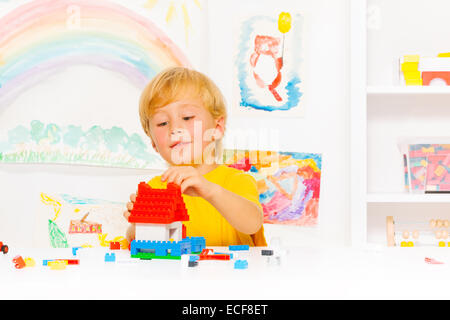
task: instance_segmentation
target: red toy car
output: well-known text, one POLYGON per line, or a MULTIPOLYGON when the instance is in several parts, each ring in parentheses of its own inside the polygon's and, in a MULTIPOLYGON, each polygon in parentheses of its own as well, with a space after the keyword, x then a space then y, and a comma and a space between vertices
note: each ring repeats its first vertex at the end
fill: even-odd
POLYGON ((8 253, 9 250, 7 245, 0 241, 0 249, 3 253, 4 254, 8 253))

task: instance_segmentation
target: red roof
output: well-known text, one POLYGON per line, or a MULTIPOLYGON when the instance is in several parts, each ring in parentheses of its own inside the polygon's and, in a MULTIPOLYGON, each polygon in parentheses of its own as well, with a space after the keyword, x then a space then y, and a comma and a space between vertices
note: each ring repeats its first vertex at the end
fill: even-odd
POLYGON ((136 200, 131 211, 131 214, 127 220, 131 223, 152 223, 169 224, 178 221, 189 221, 189 216, 185 204, 181 195, 181 191, 179 186, 173 183, 167 183, 167 189, 158 189, 150 187, 147 183, 141 182, 138 186, 138 190, 136 200))

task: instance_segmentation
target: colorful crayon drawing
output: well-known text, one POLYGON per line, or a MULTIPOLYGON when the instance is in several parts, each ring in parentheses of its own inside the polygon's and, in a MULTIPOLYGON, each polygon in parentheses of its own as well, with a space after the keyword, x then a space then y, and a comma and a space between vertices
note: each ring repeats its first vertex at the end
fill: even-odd
POLYGON ((174 66, 190 66, 190 62, 175 42, 150 19, 142 14, 149 13, 143 8, 138 9, 129 5, 129 1, 89 0, 31 0, 17 2, 0 11, 0 163, 63 163, 138 168, 158 167, 162 161, 144 142, 148 139, 144 134, 127 132, 136 127, 137 107, 140 93, 150 79, 163 69, 174 66), (94 99, 81 99, 81 97, 99 96, 83 92, 75 93, 75 97, 58 95, 60 90, 77 81, 78 77, 71 77, 73 70, 89 71, 89 75, 99 76, 99 88, 114 92, 126 92, 118 95, 125 100, 115 106, 117 113, 109 120, 99 107, 99 102, 94 99), (80 116, 75 120, 63 112, 62 108, 74 108, 74 104, 64 102, 68 100, 74 101, 80 96, 80 116), (29 115, 30 104, 37 111, 29 115), (46 91, 50 86, 54 92, 46 91))
POLYGON ((302 25, 303 17, 299 14, 292 16, 287 12, 283 12, 278 15, 268 16, 254 16, 243 21, 240 27, 239 39, 235 61, 238 84, 237 97, 239 108, 243 110, 283 111, 294 110, 297 115, 302 115, 303 109, 301 103, 303 94, 301 73, 302 51, 302 25))
POLYGON ((450 144, 411 144, 409 147, 409 167, 411 186, 411 191, 416 192, 436 193, 443 192, 450 192, 450 144))
POLYGON ((40 204, 38 208, 34 233, 34 242, 37 247, 65 248, 70 247, 105 247, 109 246, 110 241, 120 242, 122 247, 127 247, 125 236, 128 223, 122 214, 125 204, 121 203, 97 199, 77 197, 66 194, 51 194, 41 193, 40 204), (89 217, 89 221, 85 220, 89 217))
POLYGON ((245 171, 254 177, 257 183, 260 201, 264 212, 264 223, 275 224, 282 224, 304 226, 315 226, 318 222, 318 215, 320 192, 321 166, 322 156, 318 154, 286 152, 246 151, 224 150, 224 163, 232 167, 245 171))
POLYGON ((159 155, 136 133, 130 134, 120 127, 114 127, 105 129, 98 125, 84 129, 80 126, 72 125, 64 127, 53 124, 45 124, 35 119, 27 126, 20 125, 8 131, 6 142, 0 140, 0 163, 48 163, 92 165, 116 167, 154 169, 160 169, 166 166, 159 155))

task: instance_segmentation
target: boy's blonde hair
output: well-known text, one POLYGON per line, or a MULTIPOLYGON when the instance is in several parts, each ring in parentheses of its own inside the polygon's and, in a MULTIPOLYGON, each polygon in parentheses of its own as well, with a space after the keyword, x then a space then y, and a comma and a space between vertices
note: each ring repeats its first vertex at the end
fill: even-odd
POLYGON ((172 67, 161 72, 153 78, 144 90, 141 96, 139 110, 141 124, 146 134, 150 137, 150 130, 149 121, 157 109, 180 99, 193 98, 200 98, 206 108, 215 120, 223 116, 225 124, 227 116, 225 102, 222 94, 212 80, 205 75, 197 71, 183 67, 172 67))

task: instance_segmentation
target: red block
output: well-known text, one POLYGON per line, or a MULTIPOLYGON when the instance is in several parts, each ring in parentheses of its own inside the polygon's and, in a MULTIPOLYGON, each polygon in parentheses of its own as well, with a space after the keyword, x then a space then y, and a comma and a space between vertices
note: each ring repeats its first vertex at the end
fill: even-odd
POLYGON ((120 247, 120 242, 110 242, 110 249, 113 250, 120 250, 121 246, 120 247))
POLYGON ((25 262, 21 256, 18 256, 14 257, 12 261, 15 265, 15 268, 20 269, 24 268, 26 266, 25 262))
POLYGON ((136 200, 131 211, 128 220, 131 223, 153 223, 168 224, 177 221, 188 221, 189 217, 182 197, 180 188, 178 185, 171 183, 167 184, 167 189, 157 189, 150 187, 145 181, 138 184, 138 190, 136 200))

